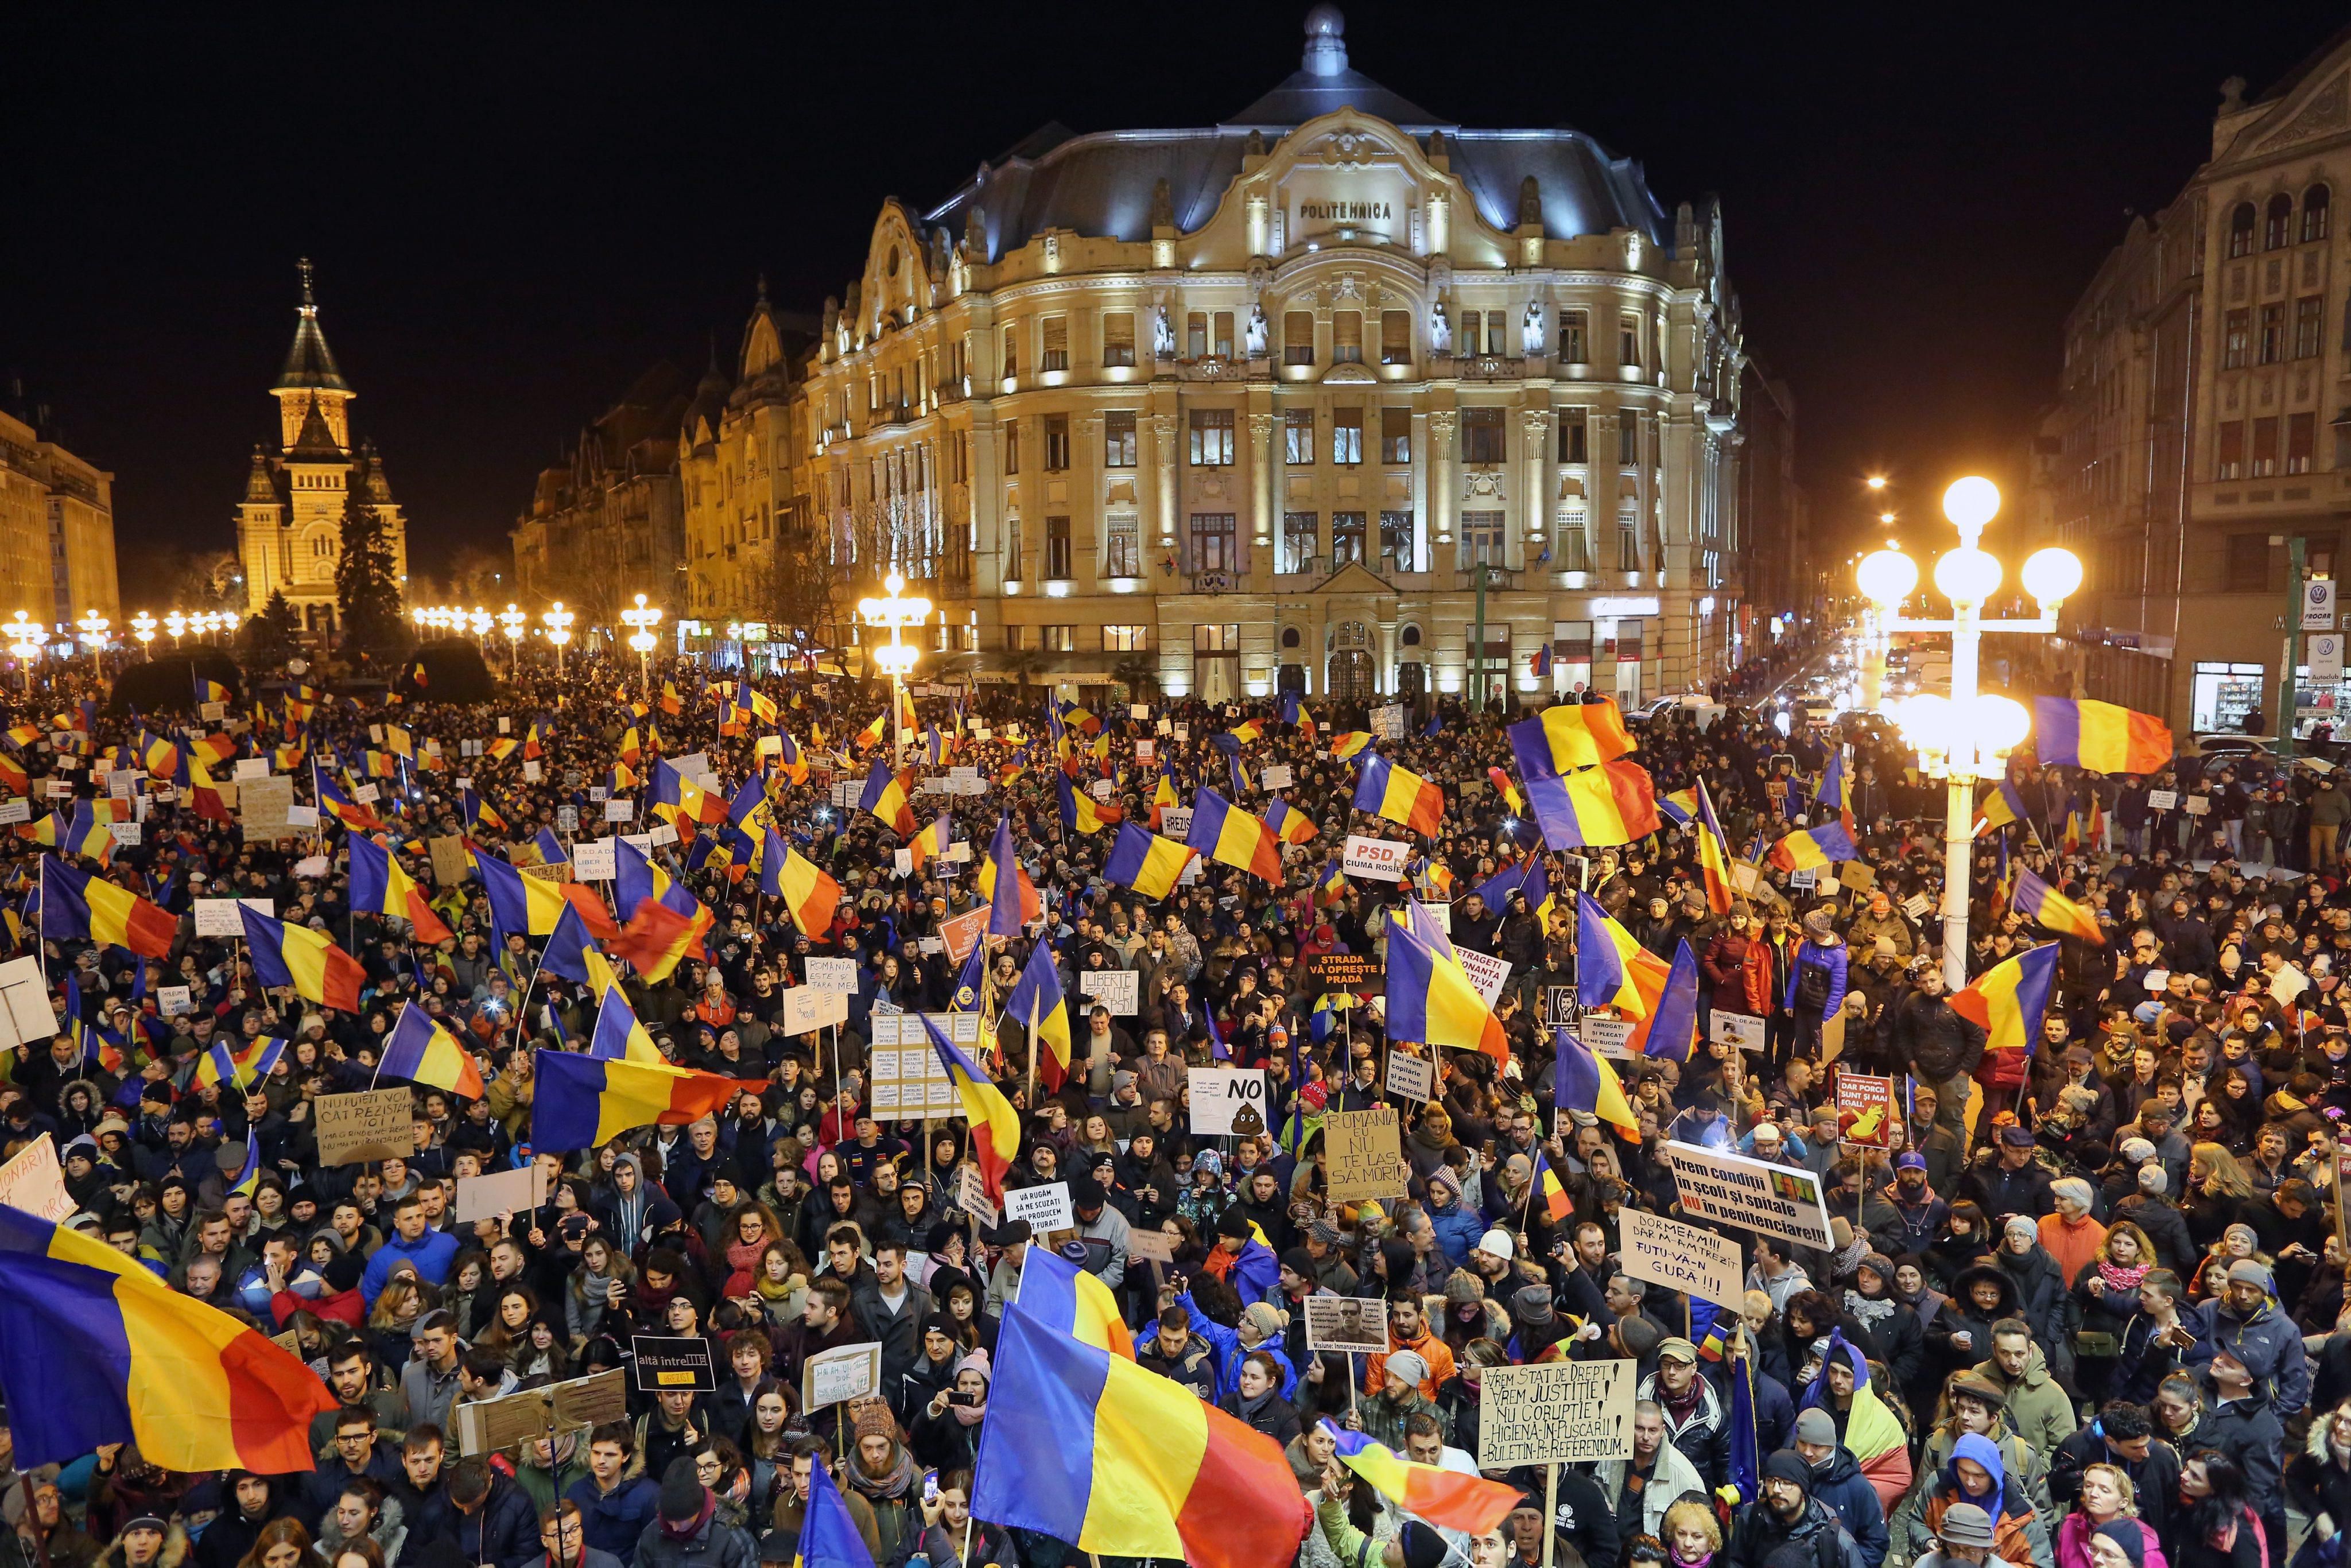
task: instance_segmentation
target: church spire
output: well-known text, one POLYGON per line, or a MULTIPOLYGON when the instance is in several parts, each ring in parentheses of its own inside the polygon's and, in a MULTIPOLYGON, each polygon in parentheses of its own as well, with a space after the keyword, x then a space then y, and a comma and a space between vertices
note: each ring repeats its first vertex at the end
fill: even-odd
POLYGON ((340 374, 319 326, 313 288, 313 268, 309 258, 302 257, 298 265, 302 291, 296 335, 274 390, 304 389, 350 392, 350 388, 340 374))

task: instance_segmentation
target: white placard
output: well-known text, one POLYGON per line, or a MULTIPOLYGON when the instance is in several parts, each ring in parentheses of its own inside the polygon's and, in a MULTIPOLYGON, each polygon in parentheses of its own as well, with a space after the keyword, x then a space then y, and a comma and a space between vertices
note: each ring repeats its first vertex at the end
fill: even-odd
POLYGON ((125 822, 114 822, 108 824, 109 833, 118 846, 137 847, 143 841, 143 825, 136 821, 125 822))
POLYGON ((2332 632, 2312 635, 2307 641, 2307 653, 2310 678, 2314 683, 2334 684, 2341 680, 2343 670, 2343 636, 2332 632))
POLYGON ((71 798, 75 792, 75 787, 70 779, 52 778, 45 781, 45 791, 47 796, 53 798, 71 798))
POLYGON ((1834 1246, 1818 1176, 1807 1169, 1782 1166, 1668 1139, 1657 1150, 1673 1172, 1681 1209, 1696 1218, 1744 1228, 1825 1251, 1834 1246))
POLYGON ((2170 810, 2177 808, 2179 800, 2178 792, 2168 789, 2159 789, 2148 791, 2147 803, 2150 809, 2158 810, 2170 810))
POLYGON ((1576 1027, 1577 1037, 1598 1055, 1629 1061, 1630 1054, 1626 1042, 1635 1026, 1634 1020, 1586 1013, 1576 1027))
POLYGON ((1391 1047, 1387 1057, 1386 1092, 1399 1097, 1425 1103, 1433 1098, 1434 1082, 1434 1067, 1432 1061, 1397 1051, 1391 1047))
POLYGON ((1187 1068, 1190 1131, 1198 1134, 1255 1135, 1268 1129, 1266 1073, 1262 1069, 1187 1068))
POLYGON ((1302 1304, 1306 1314, 1307 1342, 1309 1349, 1339 1353, 1385 1354, 1391 1347, 1383 1303, 1372 1299, 1324 1293, 1308 1297, 1302 1304))
POLYGON ((1411 857, 1411 847, 1407 842, 1352 834, 1346 840, 1343 861, 1343 872, 1347 874, 1399 883, 1404 877, 1405 865, 1411 857))
POLYGON ((1268 792, 1294 787, 1293 771, 1290 765, 1271 765, 1260 769, 1259 780, 1259 787, 1268 792))
POLYGON ((56 1036, 58 1020, 49 1003, 47 985, 40 959, 28 956, 0 964, 0 1051, 56 1036))
POLYGON ((106 779, 106 787, 110 798, 120 800, 132 798, 141 775, 136 769, 119 768, 108 772, 106 779))
POLYGON ((1139 1011, 1139 976, 1135 971, 1120 969, 1081 969, 1077 977, 1080 995, 1103 1003, 1113 1017, 1134 1017, 1139 1011))
POLYGON ((656 824, 648 836, 653 848, 664 847, 679 842, 679 836, 674 825, 665 821, 656 824))
POLYGON ((1789 873, 1788 885, 1792 890, 1801 892, 1812 892, 1818 883, 1818 868, 1805 867, 1789 873))
POLYGON ((810 987, 853 994, 859 987, 857 961, 852 958, 810 956, 804 961, 807 983, 810 987))
POLYGON ((1139 737, 1134 742, 1135 761, 1140 764, 1152 764, 1155 759, 1155 740, 1150 737, 1139 737))
POLYGON ((496 721, 497 725, 496 733, 503 736, 510 734, 510 718, 507 716, 501 716, 496 721))
POLYGON ((523 777, 525 781, 536 783, 543 780, 544 773, 542 764, 537 759, 527 759, 523 765, 523 777))
POLYGON ((267 758, 241 758, 235 760, 233 777, 236 781, 270 778, 270 769, 267 758))
POLYGON ((1635 1208, 1620 1209, 1620 1268, 1630 1278, 1652 1282, 1738 1311, 1744 1300, 1744 1264, 1741 1246, 1711 1231, 1635 1208))
POLYGON ((1517 1467, 1628 1458, 1633 1454, 1634 1396, 1639 1364, 1629 1360, 1607 1359, 1589 1362, 1555 1362, 1488 1368, 1482 1375, 1479 1400, 1479 1469, 1496 1473, 1517 1467))
POLYGON ((196 934, 200 936, 241 938, 245 932, 238 908, 241 904, 253 907, 257 913, 275 916, 275 905, 264 899, 199 898, 193 901, 196 934))
POLYGON ((2337 611, 2335 584, 2328 579, 2306 578, 2304 583, 2301 630, 2304 632, 2327 632, 2335 629, 2337 611))
POLYGON ((1766 1049, 1767 1031, 1765 1019, 1758 1016, 1717 1009, 1710 1013, 1709 1040, 1729 1044, 1740 1050, 1761 1052, 1766 1049))
POLYGON ((619 823, 626 823, 634 821, 634 810, 632 799, 621 797, 611 797, 604 800, 604 821, 619 823))
POLYGON ((1166 807, 1162 810, 1161 825, 1157 831, 1164 836, 1181 841, 1187 838, 1194 809, 1187 807, 1166 807))
POLYGON ((1932 907, 1932 902, 1927 894, 1921 893, 1913 894, 1903 901, 1902 907, 1906 915, 1914 919, 1923 918, 1932 907))
POLYGON ((298 878, 323 878, 329 874, 329 859, 324 853, 300 859, 295 865, 293 873, 298 878))
POLYGON ((803 1365, 803 1409, 814 1410, 874 1396, 879 1391, 881 1375, 881 1344, 866 1342, 844 1345, 808 1357, 803 1365))
POLYGON ((784 1030, 789 1034, 799 1034, 847 1022, 848 992, 811 986, 789 988, 783 994, 784 1030))
POLYGON ((167 1019, 191 1015, 193 1010, 192 988, 184 986, 165 986, 158 988, 156 994, 160 1012, 167 1019))
POLYGON ((30 822, 31 811, 29 800, 20 798, 0 802, 0 825, 30 822))
POLYGON ((1467 947, 1457 947, 1456 956, 1489 1009, 1495 1007, 1512 967, 1506 961, 1467 947))
POLYGON ((528 1214, 546 1201, 547 1179, 545 1169, 536 1159, 530 1165, 509 1170, 458 1179, 455 1202, 455 1220, 465 1225, 484 1219, 495 1219, 504 1214, 528 1214))
POLYGON ((370 782, 359 785, 352 790, 352 799, 356 803, 366 804, 375 804, 381 800, 381 790, 376 784, 370 782))
POLYGON ((1108 802, 1112 794, 1112 781, 1107 779, 1098 779, 1088 783, 1088 793, 1098 801, 1108 802))
POLYGON ((1055 1231, 1074 1228, 1074 1218, 1066 1180, 1039 1186, 1008 1189, 1004 1195, 1006 1218, 1027 1220, 1035 1235, 1041 1237, 1055 1231))
POLYGON ((1140 721, 1151 718, 1149 705, 1142 703, 1130 703, 1129 707, 1131 719, 1140 721))
POLYGON ((2211 800, 2208 796, 2191 795, 2182 800, 2181 809, 2188 814, 2193 816, 2205 816, 2210 813, 2211 800))
POLYGON ((320 824, 319 810, 315 805, 294 804, 287 808, 287 817, 288 827, 315 831, 320 824))
POLYGON ((56 1145, 50 1134, 45 1132, 0 1167, 0 1203, 55 1225, 73 1216, 78 1207, 66 1189, 56 1145))
POLYGON ((575 878, 581 881, 611 881, 616 879, 616 839, 605 838, 591 840, 578 840, 573 842, 571 861, 575 878))

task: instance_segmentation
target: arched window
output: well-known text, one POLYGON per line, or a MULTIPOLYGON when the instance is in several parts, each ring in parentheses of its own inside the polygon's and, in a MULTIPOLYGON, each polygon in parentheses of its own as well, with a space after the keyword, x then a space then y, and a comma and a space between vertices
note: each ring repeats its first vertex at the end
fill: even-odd
POLYGON ((312 543, 313 554, 318 557, 325 557, 334 552, 335 542, 332 537, 324 532, 314 537, 312 543))
POLYGON ((2232 258, 2248 255, 2252 247, 2255 215, 2254 206, 2250 202, 2238 204, 2232 211, 2227 254, 2232 258))
POLYGON ((2262 249, 2267 250, 2283 247, 2290 240, 2293 205, 2292 197, 2281 193, 2273 196, 2266 206, 2262 232, 2262 249))
POLYGON ((2300 238, 2304 243, 2326 239, 2329 232, 2330 191, 2326 185, 2317 184, 2307 189, 2303 197, 2303 214, 2300 238))
POLYGON ((1400 643, 1404 647, 1418 647, 1422 641, 1421 629, 1416 625, 1406 625, 1400 631, 1400 643))
POLYGON ((1299 630, 1295 626, 1284 628, 1281 633, 1281 646, 1286 650, 1293 650, 1301 647, 1301 638, 1299 630))

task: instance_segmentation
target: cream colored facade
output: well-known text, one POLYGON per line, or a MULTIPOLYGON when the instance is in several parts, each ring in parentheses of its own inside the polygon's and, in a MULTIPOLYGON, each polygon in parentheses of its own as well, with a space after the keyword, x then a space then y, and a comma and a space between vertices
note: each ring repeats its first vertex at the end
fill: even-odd
POLYGON ((353 449, 348 408, 355 394, 342 377, 319 328, 308 259, 301 264, 302 288, 295 340, 271 394, 277 402, 279 449, 274 457, 256 444, 238 514, 238 551, 244 565, 249 614, 258 614, 275 592, 283 592, 308 637, 330 636, 339 623, 335 578, 348 493, 360 486, 369 507, 385 524, 398 580, 407 581, 405 524, 372 444, 353 449))
MULTIPOLYGON (((810 574, 806 500, 797 487, 806 477, 807 434, 794 394, 788 329, 769 302, 763 284, 737 349, 733 383, 714 366, 704 378, 684 416, 677 447, 684 546, 684 602, 674 607, 685 647, 728 653, 720 644, 747 641, 726 631, 747 622, 772 627, 773 636, 751 641, 784 642, 787 620, 815 621, 832 584, 810 574)), ((805 628, 824 637, 830 627, 805 628)))
POLYGON ((121 622, 110 490, 112 475, 87 462, 17 419, 0 413, 0 613, 12 614, 19 607, 56 632, 93 609, 119 626, 121 622))
POLYGON ((1637 700, 1701 682, 1724 666, 1741 622, 1739 392, 1743 355, 1738 302, 1723 273, 1720 214, 1709 204, 1666 214, 1635 165, 1572 131, 1482 131, 1440 120, 1347 68, 1343 22, 1327 5, 1310 16, 1303 68, 1229 121, 1199 130, 1040 135, 926 213, 884 204, 862 275, 827 309, 816 353, 764 424, 734 411, 687 439, 689 574, 715 587, 688 613, 723 612, 724 527, 744 530, 801 507, 845 599, 893 569, 939 606, 934 646, 981 653, 988 679, 1015 650, 1039 650, 1037 678, 1088 684, 1141 653, 1170 694, 1422 695, 1468 690, 1481 568, 1490 691, 1593 686, 1637 700), (1543 643, 1557 660, 1546 684, 1530 667, 1543 643))

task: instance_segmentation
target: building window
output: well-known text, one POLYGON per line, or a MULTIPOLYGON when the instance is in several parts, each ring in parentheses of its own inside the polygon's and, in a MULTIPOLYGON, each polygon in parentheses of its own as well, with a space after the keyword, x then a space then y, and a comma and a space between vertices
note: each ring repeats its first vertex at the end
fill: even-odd
POLYGON ((1480 354, 1479 341, 1482 319, 1481 314, 1474 310, 1464 310, 1461 314, 1461 320, 1456 334, 1456 352, 1459 357, 1475 358, 1480 354))
POLYGON ((1405 465, 1411 462, 1412 442, 1412 413, 1408 407, 1383 407, 1382 412, 1382 455, 1384 463, 1405 465))
POLYGON ((1286 311, 1283 317, 1283 363, 1294 366, 1311 366, 1314 362, 1314 324, 1311 311, 1286 311))
POLYGON ((2284 352, 2285 307, 2282 302, 2263 306, 2261 309, 2258 341, 2258 361, 2264 365, 2277 362, 2284 352))
POLYGON ((1194 556, 1193 570, 1199 572, 1237 573, 1238 570, 1238 541, 1235 514, 1193 514, 1191 517, 1191 536, 1194 556))
POLYGON ((1511 340, 1508 335, 1506 326, 1507 313, 1502 311, 1488 311, 1485 316, 1486 325, 1486 354, 1494 357, 1516 357, 1511 352, 1511 340))
POLYGON ((1215 357, 1228 360, 1234 357, 1235 331, 1235 317, 1232 311, 1219 311, 1213 316, 1215 357))
POLYGON ((1066 317, 1051 317, 1043 321, 1043 343, 1040 369, 1045 371, 1066 371, 1069 368, 1066 317))
POLYGON ((1360 311, 1342 310, 1333 314, 1333 363, 1361 363, 1363 359, 1362 343, 1363 317, 1360 311))
POLYGON ((2321 297, 2313 296, 2299 299, 2296 303, 2294 354, 2296 359, 2316 357, 2322 350, 2324 303, 2321 297))
POLYGON ((1342 408, 1333 411, 1332 430, 1332 463, 1344 465, 1359 465, 1363 461, 1363 411, 1359 408, 1342 408))
POLYGON ((2266 250, 2281 248, 2288 243, 2291 235, 2293 204, 2291 197, 2282 193, 2273 196, 2267 204, 2263 226, 2262 248, 2266 250))
POLYGON ((1284 411, 1285 461, 1291 465, 1311 465, 1314 461, 1314 416, 1311 410, 1290 409, 1284 411))
POLYGON ((2251 315, 2248 309, 2239 308, 2227 311, 2224 317, 2223 369, 2241 368, 2248 362, 2251 330, 2251 315))
POLYGON ((1619 364, 1624 367, 1638 368, 1641 364, 1642 318, 1636 312, 1625 312, 1620 315, 1619 364))
POLYGON ((2229 540, 2228 567, 2228 591, 2233 592, 2263 592, 2269 588, 2270 545, 2267 533, 2235 534, 2229 540))
POLYGON ((2257 478, 2274 476, 2278 470, 2279 448, 2279 420, 2274 416, 2263 416, 2252 420, 2251 476, 2257 478))
POLYGON ((1561 410, 1558 430, 1559 462, 1582 465, 1588 462, 1588 429, 1585 411, 1580 408, 1561 410))
POLYGON ((1628 412, 1619 414, 1617 422, 1619 434, 1619 465, 1624 467, 1636 466, 1640 461, 1639 423, 1636 415, 1628 412))
POLYGON ((1403 310, 1384 310, 1381 316, 1381 363, 1392 365, 1410 363, 1412 355, 1411 312, 1403 310))
POLYGON ((1146 624, 1106 625, 1101 628, 1102 652, 1134 653, 1147 652, 1149 645, 1149 628, 1146 624))
POLYGON ((1238 635, 1239 626, 1236 623, 1196 624, 1194 644, 1196 652, 1215 653, 1238 653, 1239 648, 1238 635))
POLYGON ((1048 653, 1069 653, 1075 651, 1075 627, 1071 625, 1048 625, 1040 628, 1042 648, 1048 653))
POLYGON ((1380 514, 1381 564, 1384 570, 1393 572, 1407 572, 1414 570, 1413 513, 1405 511, 1384 511, 1380 514))
POLYGON ((1190 312, 1186 319, 1186 358, 1196 361, 1207 357, 1208 349, 1207 317, 1205 312, 1190 312))
POLYGON ((2243 477, 2244 446, 2244 423, 2240 420, 2222 423, 2218 428, 2218 435, 2215 479, 2232 480, 2243 477))
POLYGON ((1136 364, 1134 318, 1131 312, 1105 313, 1102 319, 1102 362, 1105 367, 1133 367, 1136 364))
POLYGON ((1619 570, 1629 571, 1640 570, 1637 502, 1628 497, 1620 505, 1618 537, 1619 570))
POLYGON ((1465 570, 1482 565, 1499 568, 1502 564, 1503 513, 1499 511, 1464 511, 1461 516, 1459 567, 1465 570))
POLYGON ((1044 576, 1050 580, 1066 580, 1071 577, 1071 518, 1065 516, 1048 516, 1047 520, 1047 550, 1044 576))
POLYGON ((2227 254, 2231 258, 2240 257, 2249 254, 2252 248, 2255 212, 2252 203, 2241 203, 2232 210, 2227 254))
POLYGON ((2194 731, 2241 733, 2244 718, 2263 710, 2264 666, 2258 663, 2198 662, 2193 667, 2191 688, 2191 721, 2194 731))
POLYGON ((2304 244, 2325 239, 2329 234, 2330 192, 2327 186, 2321 184, 2309 187, 2304 193, 2301 239, 2304 244))
POLYGON ((1019 336, 1016 329, 1008 327, 1004 329, 1002 336, 1003 348, 1002 376, 1009 380, 1018 376, 1019 368, 1019 336))
POLYGON ((1283 516, 1282 547, 1279 570, 1284 573, 1296 574, 1314 570, 1319 546, 1318 513, 1286 510, 1283 516))
POLYGON ((1048 472, 1066 471, 1070 466, 1070 441, 1069 416, 1065 414, 1048 414, 1043 417, 1044 443, 1044 469, 1048 472))
POLYGON ((1106 520, 1106 573, 1113 578, 1136 578, 1141 576, 1139 520, 1132 514, 1114 514, 1106 520))
POLYGON ((1007 624, 1004 628, 1004 647, 1007 652, 1019 652, 1024 647, 1027 628, 1014 624, 1007 624))
POLYGON ((1572 517, 1562 524, 1559 538, 1560 570, 1576 572, 1589 571, 1590 565, 1585 531, 1581 517, 1572 517))
POLYGON ((2285 472, 2291 475, 2306 474, 2311 471, 2314 448, 2315 413, 2303 412, 2288 415, 2285 472))
POLYGON ((1004 427, 1004 474, 1016 476, 1019 471, 1019 422, 1017 418, 1007 418, 1004 427))
POLYGON ((1364 560, 1366 517, 1361 512, 1340 512, 1332 514, 1331 566, 1333 570, 1344 565, 1364 560))
POLYGON ((1188 410, 1190 464, 1195 466, 1228 466, 1234 462, 1235 414, 1231 409, 1196 409, 1188 410))
POLYGON ((1137 427, 1135 413, 1129 411, 1113 411, 1104 414, 1104 465, 1111 468, 1134 468, 1137 463, 1137 427))
POLYGON ((1559 342, 1559 356, 1562 363, 1581 364, 1588 361, 1588 314, 1583 310, 1562 311, 1560 319, 1559 342))
POLYGON ((1470 408, 1462 411, 1463 460, 1470 464, 1499 464, 1507 459, 1503 431, 1503 410, 1497 408, 1470 408))
POLYGON ((1024 580, 1024 542, 1021 520, 1016 517, 1008 520, 1006 534, 1005 557, 1005 580, 1015 582, 1024 580))

